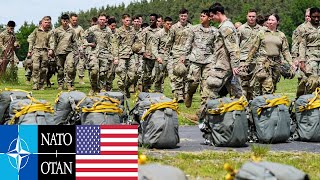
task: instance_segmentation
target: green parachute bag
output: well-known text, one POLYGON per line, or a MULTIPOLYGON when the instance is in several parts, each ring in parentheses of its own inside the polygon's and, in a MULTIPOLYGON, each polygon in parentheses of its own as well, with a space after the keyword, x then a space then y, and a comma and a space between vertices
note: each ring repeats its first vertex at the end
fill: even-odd
POLYGON ((4 124, 9 120, 10 120, 9 114, 9 110, 10 104, 13 100, 14 99, 20 99, 18 100, 28 99, 28 96, 32 96, 31 92, 26 91, 17 89, 10 89, 6 88, 6 89, 0 91, 0 125, 3 124, 4 124))
POLYGON ((315 92, 312 94, 303 95, 298 98, 295 103, 295 110, 297 127, 296 130, 296 134, 298 135, 297 139, 303 141, 305 141, 320 142, 320 109, 319 111, 320 105, 320 88, 317 88, 315 92))
POLYGON ((265 162, 248 162, 243 165, 242 166, 235 175, 234 180, 309 180, 309 176, 305 173, 298 169, 292 166, 276 163, 264 161, 265 162))
POLYGON ((260 143, 278 143, 285 142, 289 139, 290 135, 290 130, 291 122, 289 110, 288 105, 289 107, 289 101, 287 97, 279 95, 268 94, 261 96, 255 97, 250 103, 250 109, 252 113, 252 117, 255 125, 257 137, 260 143))
POLYGON ((206 144, 224 147, 241 147, 245 146, 248 136, 248 121, 246 115, 245 108, 248 104, 244 96, 239 99, 232 99, 228 97, 222 97, 224 98, 208 100, 206 107, 200 118, 200 122, 204 122, 199 125, 200 130, 204 133, 203 135, 206 144))
POLYGON ((179 126, 178 121, 178 105, 176 101, 169 98, 165 97, 165 95, 160 93, 145 93, 143 92, 139 94, 135 107, 131 110, 130 115, 132 115, 134 120, 139 123, 139 145, 149 148, 166 149, 175 148, 180 141, 178 130, 179 126))

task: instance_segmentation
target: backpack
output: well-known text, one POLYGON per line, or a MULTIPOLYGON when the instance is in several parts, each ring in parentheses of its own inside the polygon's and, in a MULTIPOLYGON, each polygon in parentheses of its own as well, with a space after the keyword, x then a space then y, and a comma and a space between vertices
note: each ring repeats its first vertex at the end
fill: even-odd
POLYGON ((80 122, 80 116, 78 112, 77 111, 77 106, 81 106, 81 105, 77 103, 81 103, 81 99, 82 101, 86 96, 87 95, 82 92, 76 91, 72 91, 68 92, 63 92, 59 93, 57 99, 55 100, 54 113, 54 121, 58 124, 79 124, 80 122))
POLYGON ((116 92, 106 91, 108 92, 104 92, 98 93, 98 96, 107 96, 116 99, 120 101, 119 108, 122 109, 123 113, 123 114, 120 115, 120 122, 123 123, 129 123, 130 121, 128 114, 129 109, 130 111, 129 104, 125 95, 121 92, 116 92))
POLYGON ((106 96, 101 96, 95 95, 97 96, 90 96, 86 97, 81 106, 79 109, 81 114, 81 124, 84 125, 106 125, 121 124, 121 116, 123 115, 123 111, 120 106, 121 102, 119 100, 106 96))
POLYGON ((235 175, 235 180, 290 180, 309 180, 309 178, 307 174, 299 170, 294 167, 282 164, 270 162, 248 162, 243 165, 242 166, 235 175))
POLYGON ((218 146, 229 147, 241 147, 245 145, 248 137, 248 121, 246 115, 245 108, 248 104, 244 96, 239 99, 232 99, 228 97, 222 97, 224 98, 208 100, 200 118, 200 122, 199 129, 204 133, 203 136, 205 139, 205 143, 212 145, 218 146))
POLYGON ((9 108, 10 104, 13 99, 28 99, 28 96, 32 96, 31 92, 26 91, 22 90, 14 89, 10 89, 6 88, 4 91, 0 90, 0 125, 6 123, 6 121, 10 120, 9 115, 9 108))
POLYGON ((256 130, 258 141, 262 143, 276 143, 285 142, 289 139, 290 135, 290 121, 291 123, 290 117, 288 105, 289 105, 289 99, 285 96, 276 95, 270 94, 256 97, 250 102, 250 109, 252 113, 252 118, 253 118, 256 130))
POLYGON ((138 99, 135 106, 130 113, 133 115, 135 121, 139 122, 139 144, 144 146, 148 148, 159 148, 157 149, 166 148, 175 148, 180 141, 179 137, 178 128, 179 127, 178 120, 178 106, 177 102, 169 98, 165 97, 165 95, 160 93, 145 93, 143 92, 139 94, 138 99))
POLYGON ((13 99, 10 104, 9 109, 9 116, 10 120, 6 122, 9 125, 15 124, 22 125, 54 125, 56 124, 53 119, 53 114, 54 110, 53 109, 49 103, 43 100, 37 100, 30 96, 28 96, 28 99, 13 99))
POLYGON ((154 164, 148 164, 146 165, 139 165, 138 172, 138 179, 141 180, 167 180, 171 179, 176 180, 187 180, 187 178, 184 172, 178 168, 176 167, 166 165, 154 164))
POLYGON ((297 127, 296 130, 296 134, 298 135, 298 139, 302 141, 307 141, 320 142, 320 109, 319 111, 320 103, 320 98, 319 94, 320 92, 320 88, 317 88, 314 94, 309 94, 300 96, 296 101, 295 104, 295 111, 297 127))

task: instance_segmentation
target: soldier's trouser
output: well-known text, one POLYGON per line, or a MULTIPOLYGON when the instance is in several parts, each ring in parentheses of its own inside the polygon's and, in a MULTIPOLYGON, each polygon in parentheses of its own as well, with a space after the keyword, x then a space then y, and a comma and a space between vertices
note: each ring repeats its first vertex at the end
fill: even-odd
POLYGON ((80 57, 78 57, 77 69, 79 78, 83 78, 84 77, 85 67, 85 59, 80 57))
POLYGON ((305 67, 306 71, 307 80, 306 85, 306 94, 309 94, 315 91, 316 88, 320 86, 320 58, 319 61, 313 60, 307 60, 306 65, 305 63, 306 69, 305 67))
POLYGON ((200 91, 201 103, 204 104, 206 103, 208 97, 210 96, 209 91, 210 91, 206 82, 206 81, 209 76, 211 70, 212 64, 202 64, 190 62, 190 65, 188 73, 186 80, 186 85, 185 90, 186 88, 186 93, 192 96, 196 91, 200 83, 201 88, 200 89, 200 91))
POLYGON ((118 84, 119 89, 124 92, 136 81, 136 66, 134 57, 133 55, 129 58, 121 58, 120 57, 118 66, 116 68, 116 73, 119 77, 118 84))
POLYGON ((162 60, 163 60, 162 64, 155 62, 155 80, 154 87, 156 92, 160 92, 163 93, 164 89, 163 87, 164 81, 166 77, 167 75, 168 77, 168 71, 167 67, 168 63, 168 58, 170 57, 164 57, 163 55, 162 60))
POLYGON ((143 58, 144 61, 143 66, 143 72, 144 70, 142 80, 143 91, 145 92, 148 92, 150 89, 153 82, 152 81, 152 71, 154 67, 155 63, 155 61, 156 60, 152 59, 143 58))
POLYGON ((297 98, 302 95, 306 94, 307 92, 307 81, 308 79, 303 72, 300 72, 298 76, 297 74, 298 78, 298 83, 296 95, 297 98))
POLYGON ((27 59, 23 61, 23 65, 25 69, 25 76, 27 80, 27 81, 31 81, 32 75, 32 68, 33 64, 32 63, 32 59, 30 58, 31 59, 27 59))
POLYGON ((241 82, 240 82, 242 89, 242 90, 243 95, 248 99, 246 100, 251 100, 253 97, 253 91, 251 87, 250 86, 250 80, 246 80, 240 79, 241 82))
MULTIPOLYGON (((174 67, 178 65, 179 61, 179 58, 172 57, 174 58, 168 61, 168 72, 171 83, 172 92, 174 93, 175 98, 182 97, 184 97, 185 82, 184 81, 186 77, 180 77, 173 74, 174 67)), ((185 62, 186 67, 188 67, 187 62, 185 62)))
POLYGON ((108 52, 100 51, 101 52, 96 52, 91 55, 90 56, 90 61, 88 66, 89 70, 91 87, 93 91, 98 91, 102 88, 103 89, 109 90, 110 87, 112 83, 112 81, 108 76, 108 72, 112 69, 113 59, 112 55, 108 52))
POLYGON ((139 54, 134 54, 135 61, 137 73, 136 71, 137 78, 136 76, 136 82, 133 84, 138 85, 142 85, 143 73, 144 73, 143 66, 144 63, 143 56, 139 54))
POLYGON ((271 94, 275 92, 276 90, 276 85, 280 80, 281 76, 279 67, 277 64, 273 65, 270 65, 268 68, 264 67, 264 64, 257 64, 256 71, 258 72, 255 72, 253 80, 253 95, 256 96, 260 96, 266 94, 271 94))
POLYGON ((76 73, 76 69, 74 61, 74 53, 72 52, 68 52, 70 53, 57 55, 57 65, 58 73, 57 77, 58 83, 59 86, 63 86, 63 84, 65 81, 68 85, 73 86, 74 84, 75 77, 76 73))
POLYGON ((45 49, 35 49, 33 52, 31 59, 32 61, 32 78, 33 84, 39 87, 42 87, 44 84, 46 80, 46 74, 48 70, 48 51, 45 49))

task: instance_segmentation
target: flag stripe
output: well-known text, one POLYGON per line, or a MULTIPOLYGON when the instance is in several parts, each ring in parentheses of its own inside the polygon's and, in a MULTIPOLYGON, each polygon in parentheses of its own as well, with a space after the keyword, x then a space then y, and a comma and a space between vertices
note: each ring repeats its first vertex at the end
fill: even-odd
POLYGON ((134 164, 130 163, 126 164, 111 164, 101 163, 97 164, 89 163, 80 163, 82 164, 77 164, 77 169, 80 168, 138 168, 138 164, 134 164))
POLYGON ((102 141, 101 146, 138 146, 138 142, 103 142, 102 141))
POLYGON ((106 155, 136 155, 137 153, 137 151, 101 151, 101 153, 99 154, 106 155))
POLYGON ((126 177, 136 177, 138 176, 138 172, 77 172, 77 176, 80 177, 111 177, 115 176, 126 177))
POLYGON ((77 177, 76 180, 138 180, 138 177, 77 177))
POLYGON ((138 151, 138 146, 101 146, 101 149, 99 150, 104 151, 138 151))
POLYGON ((76 159, 79 160, 79 159, 86 160, 91 160, 89 159, 96 160, 106 159, 111 160, 118 160, 116 159, 123 160, 127 159, 130 160, 136 160, 138 159, 138 155, 137 154, 135 155, 76 155, 76 159))
POLYGON ((89 160, 76 160, 76 163, 109 163, 114 164, 129 163, 137 163, 138 160, 136 159, 132 160, 128 159, 121 160, 117 159, 114 160, 110 159, 92 160, 91 159, 89 160))
POLYGON ((101 138, 101 141, 99 142, 138 142, 138 138, 101 138))
POLYGON ((138 128, 138 126, 136 125, 101 125, 100 128, 103 129, 133 129, 137 130, 138 128))
POLYGON ((137 172, 138 170, 138 168, 78 168, 77 167, 76 172, 137 172))
POLYGON ((138 134, 101 134, 101 136, 100 134, 101 138, 138 138, 138 134))
POLYGON ((101 129, 101 134, 138 134, 138 131, 135 129, 101 129))

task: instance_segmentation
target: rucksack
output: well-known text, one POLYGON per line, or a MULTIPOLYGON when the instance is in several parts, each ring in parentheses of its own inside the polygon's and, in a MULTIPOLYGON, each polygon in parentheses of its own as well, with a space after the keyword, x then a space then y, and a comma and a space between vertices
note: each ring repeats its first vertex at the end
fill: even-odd
POLYGON ((22 125, 54 125, 56 124, 53 119, 53 114, 54 110, 53 109, 49 103, 43 100, 37 100, 30 96, 28 96, 28 99, 13 99, 10 104, 9 109, 9 116, 10 120, 6 122, 9 125, 15 124, 22 125))
POLYGON ((204 133, 203 136, 205 139, 205 143, 211 145, 229 147, 241 147, 245 145, 248 137, 248 121, 246 116, 245 107, 247 106, 247 102, 243 96, 239 99, 232 99, 228 97, 222 97, 224 98, 208 100, 206 106, 203 111, 204 111, 200 117, 200 122, 199 129, 204 133))
POLYGON ((22 100, 24 99, 28 99, 28 96, 32 96, 31 92, 26 91, 22 90, 14 89, 10 89, 6 88, 6 89, 0 91, 0 124, 4 124, 6 121, 10 120, 9 115, 9 108, 10 104, 13 99, 18 99, 22 100))
POLYGON ((258 140, 262 143, 277 143, 284 142, 288 140, 290 136, 290 117, 289 110, 288 105, 289 107, 289 99, 285 96, 276 95, 270 94, 256 97, 250 102, 250 109, 252 113, 252 117, 254 121, 255 126, 258 140))
POLYGON ((101 96, 95 95, 97 96, 87 96, 84 100, 80 108, 79 108, 81 115, 81 124, 84 125, 104 125, 121 124, 121 116, 123 115, 123 111, 121 108, 121 103, 119 100, 106 96, 101 96))
POLYGON ((295 110, 297 127, 296 130, 296 134, 298 135, 298 139, 302 141, 307 141, 320 142, 320 109, 319 111, 320 105, 320 88, 317 88, 314 94, 309 94, 300 96, 295 102, 295 110))
POLYGON ((147 164, 145 165, 139 165, 138 172, 138 179, 141 180, 170 180, 168 179, 177 180, 187 180, 187 178, 184 172, 178 168, 176 167, 166 165, 154 164, 147 164))
POLYGON ((178 130, 179 126, 178 121, 178 106, 177 102, 169 98, 165 97, 165 95, 160 93, 145 93, 143 92, 139 94, 138 99, 135 106, 130 113, 133 115, 135 121, 139 122, 139 144, 144 146, 148 148, 156 148, 160 149, 165 148, 175 148, 180 141, 179 136, 178 130))
POLYGON ((87 95, 82 92, 76 91, 72 91, 68 92, 62 92, 58 94, 58 96, 55 101, 54 112, 54 121, 58 124, 80 124, 80 116, 77 110, 77 106, 81 107, 81 104, 78 104, 81 100, 85 98, 86 96, 87 95))
POLYGON ((266 162, 248 162, 243 165, 242 166, 235 175, 235 180, 309 180, 309 179, 308 175, 300 170, 299 170, 294 167, 287 165, 264 161, 266 162))

